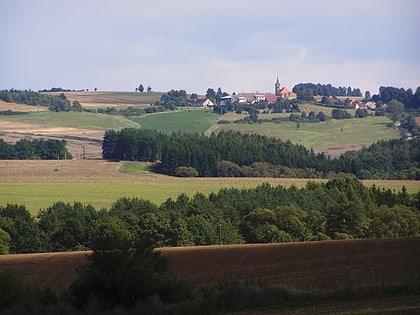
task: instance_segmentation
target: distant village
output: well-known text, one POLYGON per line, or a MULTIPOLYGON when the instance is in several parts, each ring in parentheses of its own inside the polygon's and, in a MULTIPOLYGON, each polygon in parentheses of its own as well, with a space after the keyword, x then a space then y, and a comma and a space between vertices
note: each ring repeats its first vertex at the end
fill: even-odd
MULTIPOLYGON (((236 103, 243 105, 251 105, 265 102, 268 103, 274 103, 281 100, 293 100, 297 99, 297 94, 286 87, 282 87, 278 77, 277 78, 274 84, 274 93, 270 92, 260 93, 262 92, 248 92, 236 93, 234 92, 230 95, 223 96, 220 98, 219 105, 209 98, 196 98, 190 99, 188 105, 194 107, 202 107, 207 108, 215 105, 226 106, 236 103)), ((345 103, 345 108, 354 109, 367 109, 374 110, 376 107, 376 103, 372 101, 365 102, 361 96, 339 96, 334 98, 330 96, 331 105, 340 105, 334 102, 345 103)), ((314 101, 321 102, 325 96, 317 95, 313 97, 314 101)))

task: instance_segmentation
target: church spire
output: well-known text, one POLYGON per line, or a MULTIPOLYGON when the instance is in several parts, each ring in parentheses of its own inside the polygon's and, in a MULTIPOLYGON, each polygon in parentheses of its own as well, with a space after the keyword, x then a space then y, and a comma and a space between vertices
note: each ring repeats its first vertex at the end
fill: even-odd
POLYGON ((276 96, 280 96, 280 90, 281 88, 278 76, 277 75, 277 79, 275 83, 275 94, 276 96))

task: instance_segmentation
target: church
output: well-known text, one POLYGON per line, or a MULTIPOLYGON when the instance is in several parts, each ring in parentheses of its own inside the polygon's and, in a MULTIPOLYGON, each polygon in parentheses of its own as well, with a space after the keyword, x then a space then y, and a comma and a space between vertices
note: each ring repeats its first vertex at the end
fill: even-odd
POLYGON ((297 94, 291 91, 285 87, 281 87, 278 76, 277 79, 275 83, 275 94, 278 100, 279 99, 286 99, 290 100, 295 99, 297 98, 297 94))

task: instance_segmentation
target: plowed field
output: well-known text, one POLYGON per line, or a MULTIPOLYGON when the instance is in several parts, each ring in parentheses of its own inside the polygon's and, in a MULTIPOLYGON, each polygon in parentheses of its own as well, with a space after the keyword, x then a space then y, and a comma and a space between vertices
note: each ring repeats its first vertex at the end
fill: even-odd
MULTIPOLYGON (((232 245, 167 248, 158 249, 169 259, 169 272, 191 283, 197 287, 204 286, 228 278, 251 280, 262 280, 274 285, 292 289, 313 290, 331 290, 348 286, 378 283, 404 283, 420 275, 420 238, 400 238, 398 239, 380 239, 267 244, 232 245)), ((0 256, 0 270, 14 273, 23 279, 38 286, 49 286, 57 290, 66 288, 76 275, 75 269, 84 263, 89 252, 67 252, 63 253, 49 253, 0 256)))

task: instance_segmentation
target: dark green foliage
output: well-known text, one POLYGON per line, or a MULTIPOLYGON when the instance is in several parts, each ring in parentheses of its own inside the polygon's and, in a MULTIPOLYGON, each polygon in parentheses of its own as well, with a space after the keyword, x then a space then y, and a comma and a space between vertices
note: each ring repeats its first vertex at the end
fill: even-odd
POLYGON ((332 97, 339 96, 352 96, 361 97, 362 94, 359 88, 343 87, 334 87, 330 84, 326 84, 303 83, 299 83, 293 87, 293 91, 298 95, 298 99, 310 101, 313 99, 313 96, 327 96, 325 97, 334 96, 332 97), (312 98, 307 96, 312 95, 312 98))
POLYGON ((198 175, 198 173, 196 169, 192 167, 191 167, 180 166, 176 168, 175 175, 179 177, 197 177, 198 175))
POLYGON ((9 244, 11 240, 9 233, 0 228, 0 255, 7 254, 9 253, 9 244))
POLYGON ((0 138, 0 159, 41 159, 45 160, 58 159, 71 159, 72 155, 67 151, 66 146, 67 142, 64 140, 50 140, 36 139, 32 140, 22 139, 18 141, 14 144, 7 144, 4 140, 0 138))
POLYGON ((163 95, 161 97, 160 101, 155 104, 163 107, 167 109, 172 110, 176 109, 176 107, 185 106, 188 104, 188 98, 187 94, 185 90, 170 90, 170 91, 163 95))
POLYGON ((379 89, 379 95, 373 95, 372 98, 373 101, 381 101, 386 104, 390 102, 392 100, 396 100, 402 103, 403 103, 406 108, 411 107, 416 108, 415 105, 417 104, 412 104, 413 94, 412 90, 410 89, 405 90, 404 88, 389 87, 381 86, 379 89))
POLYGON ((119 219, 108 217, 97 220, 92 228, 91 241, 94 252, 89 256, 87 264, 79 269, 77 278, 69 288, 69 295, 71 303, 78 308, 84 308, 94 301, 102 309, 111 309, 121 306, 131 308, 141 301, 159 293, 163 284, 160 274, 166 270, 167 262, 159 252, 153 250, 149 247, 140 246, 130 232, 119 219))
POLYGON ((368 116, 368 113, 366 109, 364 109, 358 108, 355 113, 355 117, 358 118, 364 118, 368 116))
MULTIPOLYGON (((235 177, 240 176, 291 177, 317 178, 326 176, 329 172, 338 173, 351 173, 361 178, 414 179, 419 176, 420 160, 420 138, 415 138, 410 141, 398 140, 381 141, 359 151, 345 153, 337 159, 327 159, 324 154, 315 154, 312 150, 308 151, 305 147, 276 139, 255 134, 242 134, 230 131, 207 137, 201 134, 191 134, 175 133, 168 135, 152 130, 134 129, 124 129, 120 131, 107 131, 104 136, 103 149, 103 157, 107 159, 151 161, 160 161, 159 168, 162 173, 170 175, 187 176, 195 175, 194 168, 200 177, 217 176, 235 177)), ((346 114, 342 109, 337 112, 346 114)))
POLYGON ((352 118, 351 114, 346 111, 347 110, 339 109, 333 109, 332 112, 332 118, 337 119, 348 119, 352 118))
POLYGON ((68 203, 58 202, 49 207, 50 208, 40 210, 38 214, 38 225, 41 231, 43 232, 47 239, 46 249, 49 251, 59 251, 78 248, 90 248, 90 229, 92 224, 96 219, 98 215, 95 209, 89 205, 85 206, 78 202, 76 202, 72 205, 68 203))
POLYGON ((170 136, 151 130, 124 129, 119 132, 107 131, 104 138, 103 147, 103 157, 107 159, 116 159, 150 161, 161 160, 160 167, 161 172, 170 175, 176 175, 177 168, 181 166, 194 168, 200 176, 218 176, 218 161, 229 161, 239 165, 250 165, 255 162, 265 162, 277 165, 283 165, 290 168, 318 168, 328 163, 324 155, 316 155, 300 145, 293 145, 290 141, 284 142, 278 139, 257 135, 243 135, 238 132, 224 132, 208 137, 203 135, 174 133, 170 136))
POLYGON ((27 253, 43 251, 44 249, 44 240, 41 232, 38 227, 37 223, 34 218, 30 215, 29 211, 23 206, 9 204, 4 207, 0 207, 0 229, 7 233, 10 237, 9 248, 10 253, 27 253))
POLYGON ((3 272, 0 272, 0 313, 5 314, 25 314, 41 312, 45 315, 45 310, 58 304, 59 300, 56 294, 50 289, 46 288, 42 289, 25 284, 15 276, 11 274, 3 272))
POLYGON ((24 90, 26 91, 12 90, 4 90, 0 91, 0 99, 6 102, 10 102, 35 106, 45 106, 49 108, 49 110, 58 112, 59 111, 81 111, 82 108, 79 102, 71 104, 70 102, 62 92, 60 95, 52 95, 30 91, 24 90))

